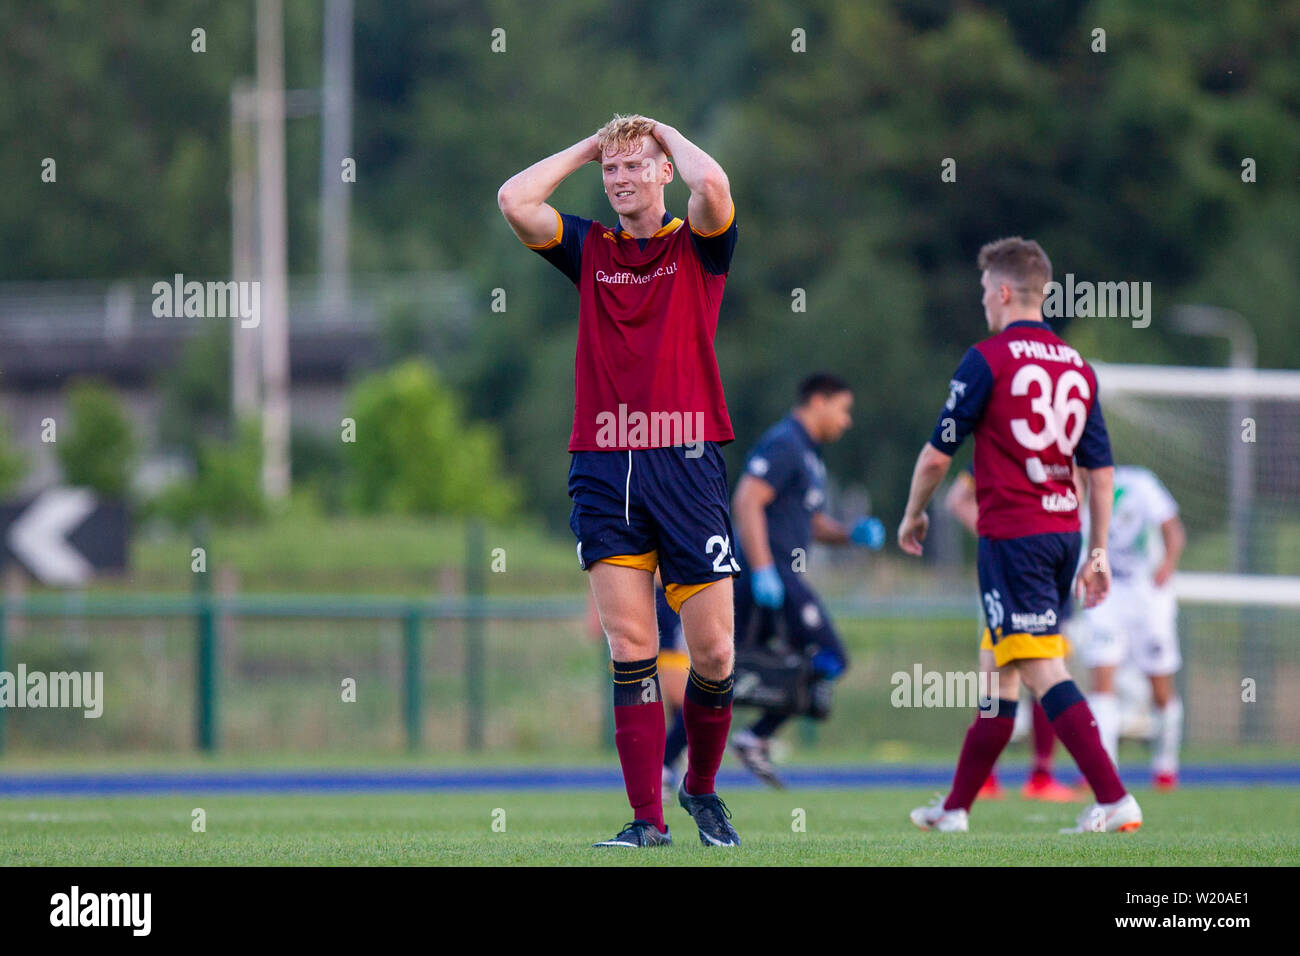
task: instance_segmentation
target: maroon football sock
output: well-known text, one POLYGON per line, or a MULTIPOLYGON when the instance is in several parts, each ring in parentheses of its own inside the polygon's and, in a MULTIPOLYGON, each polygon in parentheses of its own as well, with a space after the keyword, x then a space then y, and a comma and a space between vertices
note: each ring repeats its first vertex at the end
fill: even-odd
POLYGON ((687 793, 694 797, 715 793, 715 778, 725 751, 732 718, 732 689, 733 677, 729 676, 721 681, 711 681, 701 677, 693 669, 689 672, 687 687, 683 703, 683 715, 688 743, 688 767, 684 783, 687 793))
POLYGON ((1086 701, 1072 680, 1065 680, 1052 687, 1042 696, 1042 704, 1056 734, 1075 761, 1100 803, 1112 803, 1122 799, 1126 792, 1115 767, 1102 745, 1095 719, 1086 701))
POLYGON ((966 734, 950 791, 944 803, 944 810, 970 809, 979 791, 1011 737, 1014 726, 1015 702, 1001 700, 997 717, 986 717, 978 714, 966 734))
POLYGON ((614 703, 615 741, 622 769, 627 794, 635 819, 652 821, 661 831, 665 830, 662 801, 662 766, 666 733, 665 719, 657 675, 657 661, 652 658, 646 661, 628 662, 614 662, 614 703))
POLYGON ((1039 702, 1033 700, 1033 762, 1032 771, 1035 776, 1052 776, 1052 754, 1056 737, 1051 723, 1039 702))

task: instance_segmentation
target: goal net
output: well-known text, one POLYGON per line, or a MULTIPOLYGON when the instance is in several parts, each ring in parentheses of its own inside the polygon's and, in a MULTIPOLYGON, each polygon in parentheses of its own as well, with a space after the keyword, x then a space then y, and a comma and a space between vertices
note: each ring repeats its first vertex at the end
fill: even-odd
POLYGON ((1174 585, 1179 604, 1179 634, 1185 663, 1179 681, 1185 707, 1188 742, 1240 746, 1261 745, 1300 745, 1300 371, 1189 368, 1096 363, 1101 399, 1117 464, 1142 465, 1156 474, 1177 501, 1189 539, 1174 585))

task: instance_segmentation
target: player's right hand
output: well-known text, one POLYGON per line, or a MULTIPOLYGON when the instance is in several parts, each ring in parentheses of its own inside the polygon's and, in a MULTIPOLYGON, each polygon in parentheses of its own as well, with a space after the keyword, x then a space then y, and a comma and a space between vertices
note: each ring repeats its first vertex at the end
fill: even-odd
POLYGON ((756 569, 752 572, 751 587, 755 603, 761 607, 772 609, 780 608, 784 602, 784 585, 778 573, 772 564, 762 568, 756 569))
POLYGON ((922 543, 926 537, 929 521, 928 514, 923 511, 918 516, 909 516, 905 514, 897 532, 899 547, 906 553, 919 557, 923 551, 922 543))

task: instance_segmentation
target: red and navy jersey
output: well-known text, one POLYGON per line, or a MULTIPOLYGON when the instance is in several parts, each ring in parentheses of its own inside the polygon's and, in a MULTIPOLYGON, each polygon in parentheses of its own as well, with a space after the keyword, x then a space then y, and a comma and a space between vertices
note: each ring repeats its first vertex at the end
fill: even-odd
POLYGON ((969 349, 950 382, 948 399, 929 441, 936 449, 952 455, 970 432, 975 434, 974 471, 979 518, 977 527, 980 537, 1001 539, 1080 530, 1079 506, 1072 479, 1072 462, 1089 469, 1114 465, 1099 398, 1097 380, 1092 368, 1042 321, 1023 320, 1011 323, 1000 333, 969 349))
POLYGON ((575 376, 574 418, 569 452, 653 448, 707 442, 725 443, 734 439, 713 346, 724 286, 737 236, 734 214, 725 228, 710 234, 697 233, 687 222, 666 214, 661 228, 648 239, 636 239, 622 229, 572 215, 559 215, 555 238, 539 246, 530 245, 578 285, 580 301, 575 376))

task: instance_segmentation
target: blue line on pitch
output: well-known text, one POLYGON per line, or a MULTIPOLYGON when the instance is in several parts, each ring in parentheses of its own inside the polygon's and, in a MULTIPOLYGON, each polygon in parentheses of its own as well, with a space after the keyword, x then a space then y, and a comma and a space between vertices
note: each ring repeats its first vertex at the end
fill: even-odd
MULTIPOLYGON (((397 770, 206 771, 161 771, 118 773, 0 773, 0 797, 140 795, 178 793, 378 792, 416 792, 512 790, 611 789, 623 787, 617 764, 607 767, 575 768, 505 768, 397 770)), ((885 766, 785 767, 781 773, 790 788, 948 787, 953 768, 944 765, 889 765, 885 766)), ((1300 786, 1300 765, 1193 765, 1182 768, 1180 779, 1183 786, 1300 786)), ((719 787, 726 790, 762 786, 743 770, 725 769, 718 774, 719 787)), ((1147 767, 1130 765, 1123 769, 1125 778, 1141 786, 1150 778, 1147 767)), ((1023 770, 1008 770, 999 774, 1006 784, 1018 785, 1026 778, 1023 770)), ((1079 782, 1073 771, 1063 779, 1068 783, 1079 782)))

